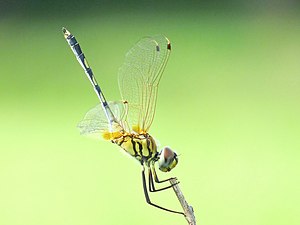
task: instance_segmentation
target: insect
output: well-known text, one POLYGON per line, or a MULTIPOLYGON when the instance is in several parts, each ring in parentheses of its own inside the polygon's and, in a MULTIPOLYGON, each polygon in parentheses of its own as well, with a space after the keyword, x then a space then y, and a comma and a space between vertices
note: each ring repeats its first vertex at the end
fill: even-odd
POLYGON ((160 209, 170 212, 184 215, 184 213, 168 209, 151 202, 148 191, 153 192, 161 191, 170 188, 178 183, 161 188, 156 188, 154 183, 163 183, 175 178, 160 180, 157 175, 155 168, 155 164, 157 161, 160 171, 167 172, 171 170, 178 164, 178 155, 168 147, 164 147, 160 152, 154 139, 148 132, 154 118, 157 96, 158 86, 169 57, 171 49, 170 41, 165 37, 161 35, 143 38, 139 41, 127 52, 124 63, 120 68, 118 77, 119 87, 121 93, 122 101, 107 102, 101 89, 91 69, 88 64, 79 44, 75 38, 66 28, 62 29, 65 38, 92 85, 100 101, 98 105, 87 112, 83 120, 78 124, 81 134, 94 135, 101 137, 119 146, 126 152, 140 162, 142 169, 142 181, 146 202, 151 205, 160 209), (147 168, 148 176, 148 186, 146 181, 145 167, 147 168))

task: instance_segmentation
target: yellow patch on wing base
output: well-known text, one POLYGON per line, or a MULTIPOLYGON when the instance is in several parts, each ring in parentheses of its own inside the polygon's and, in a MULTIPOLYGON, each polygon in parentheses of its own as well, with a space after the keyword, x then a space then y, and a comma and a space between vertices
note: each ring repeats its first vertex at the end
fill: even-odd
POLYGON ((137 133, 141 132, 140 131, 140 129, 139 125, 133 125, 132 128, 133 131, 137 133))
POLYGON ((142 129, 141 129, 139 125, 133 125, 132 128, 132 130, 138 134, 144 134, 147 132, 145 131, 142 129))
POLYGON ((113 140, 121 137, 122 136, 124 135, 120 132, 113 132, 105 131, 104 133, 103 131, 102 137, 106 140, 113 140))

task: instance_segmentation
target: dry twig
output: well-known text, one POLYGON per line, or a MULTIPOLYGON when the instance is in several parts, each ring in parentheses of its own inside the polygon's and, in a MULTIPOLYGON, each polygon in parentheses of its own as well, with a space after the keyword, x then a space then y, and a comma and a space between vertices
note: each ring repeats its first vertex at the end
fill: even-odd
POLYGON ((180 189, 177 183, 178 182, 177 179, 172 179, 171 178, 170 183, 173 184, 177 184, 175 185, 173 187, 173 189, 184 211, 186 220, 188 221, 189 225, 196 225, 196 220, 194 215, 194 211, 192 207, 192 206, 189 205, 185 199, 183 194, 180 189))

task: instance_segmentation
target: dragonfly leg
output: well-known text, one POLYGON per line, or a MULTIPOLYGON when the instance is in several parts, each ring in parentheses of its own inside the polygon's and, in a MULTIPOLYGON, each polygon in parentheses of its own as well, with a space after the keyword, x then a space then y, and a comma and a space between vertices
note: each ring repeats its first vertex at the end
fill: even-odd
POLYGON ((151 192, 155 192, 165 190, 174 186, 178 184, 180 182, 177 182, 166 187, 161 188, 157 189, 155 187, 153 179, 152 171, 149 167, 148 171, 148 175, 149 187, 149 191, 151 192))
POLYGON ((150 192, 154 192, 155 190, 155 188, 152 175, 151 172, 150 168, 149 170, 148 168, 148 183, 149 181, 148 185, 149 189, 150 192))
POLYGON ((155 207, 172 213, 181 214, 185 216, 186 215, 182 212, 180 212, 168 209, 155 204, 151 202, 147 189, 146 181, 145 170, 143 163, 142 165, 142 177, 144 193, 146 200, 146 202, 150 205, 155 207))
MULTIPOLYGON (((154 179, 156 183, 162 183, 168 181, 170 181, 172 179, 176 179, 177 181, 177 178, 175 177, 170 178, 163 180, 159 180, 159 179, 156 172, 155 167, 153 164, 151 167, 151 171, 153 175, 154 179)), ((175 184, 179 184, 180 182, 179 181, 175 184)))

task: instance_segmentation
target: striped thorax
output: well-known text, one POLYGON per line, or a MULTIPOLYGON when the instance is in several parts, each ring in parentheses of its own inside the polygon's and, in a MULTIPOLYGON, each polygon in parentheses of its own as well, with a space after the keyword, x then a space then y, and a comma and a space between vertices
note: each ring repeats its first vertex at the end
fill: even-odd
POLYGON ((121 137, 111 141, 114 143, 118 145, 123 149, 129 154, 137 159, 138 161, 143 162, 148 166, 151 161, 157 161, 157 147, 153 137, 146 133, 147 134, 128 134, 121 137))

